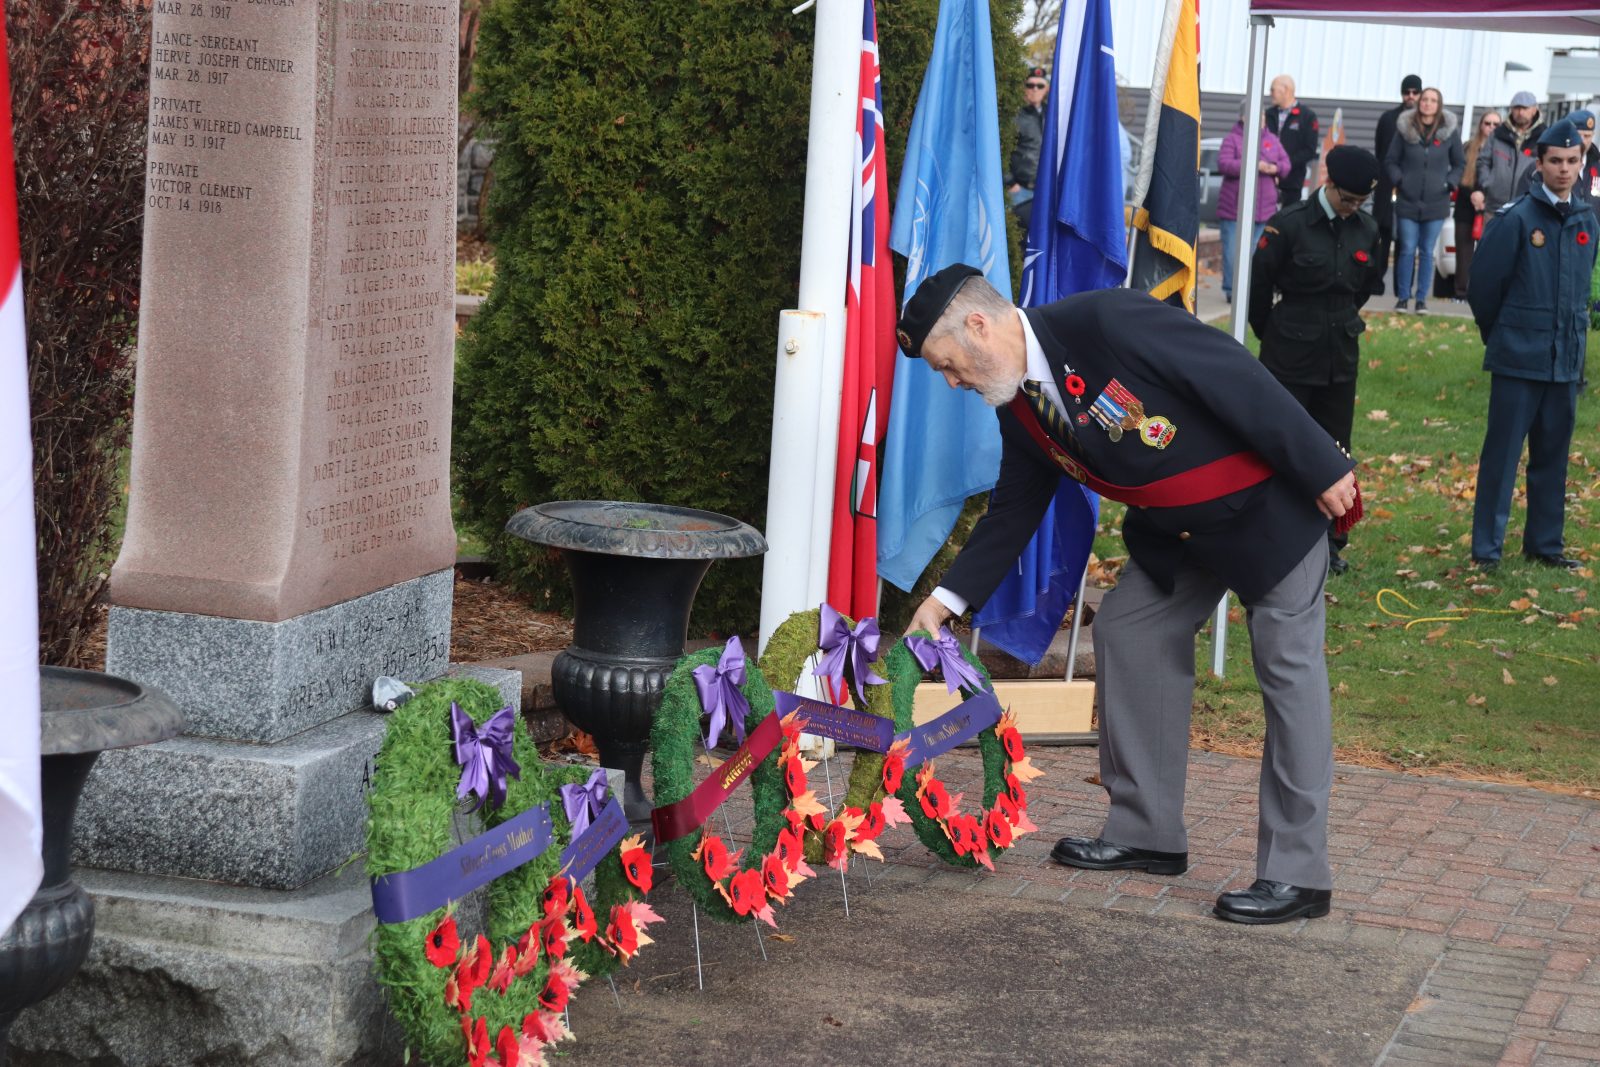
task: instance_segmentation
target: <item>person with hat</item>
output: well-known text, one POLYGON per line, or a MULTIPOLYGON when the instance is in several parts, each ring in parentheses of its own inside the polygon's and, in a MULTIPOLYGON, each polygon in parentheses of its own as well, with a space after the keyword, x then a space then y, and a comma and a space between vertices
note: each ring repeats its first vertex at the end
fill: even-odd
MULTIPOLYGON (((1249 322, 1260 342, 1260 361, 1330 437, 1346 450, 1350 449, 1359 362, 1359 339, 1366 326, 1359 312, 1382 275, 1381 240, 1376 220, 1358 209, 1380 182, 1380 169, 1375 155, 1355 145, 1338 145, 1327 156, 1328 181, 1310 198, 1278 212, 1265 227, 1252 261, 1249 322)), ((1343 574, 1350 564, 1340 556, 1348 538, 1328 525, 1330 571, 1343 574)))
POLYGON ((1590 282, 1600 244, 1600 229, 1593 207, 1574 193, 1584 159, 1583 139, 1576 125, 1562 120, 1546 131, 1537 142, 1536 175, 1528 194, 1501 209, 1480 243, 1467 296, 1485 346, 1484 370, 1491 374, 1486 431, 1480 457, 1471 536, 1471 561, 1482 570, 1495 570, 1501 558, 1519 460, 1527 442, 1527 516, 1522 541, 1523 554, 1530 562, 1570 570, 1583 564, 1565 555, 1563 540, 1567 464, 1585 358, 1590 282))
MULTIPOLYGON (((1408 74, 1402 80, 1400 90, 1401 102, 1380 115, 1377 123, 1374 144, 1375 155, 1380 161, 1386 158, 1389 146, 1395 135, 1397 120, 1402 113, 1416 107, 1423 85, 1420 75, 1408 74)), ((1384 263, 1388 263, 1394 235, 1393 186, 1380 170, 1378 186, 1374 190, 1372 210, 1373 217, 1379 223, 1380 239, 1379 259, 1384 263)), ((1382 295, 1384 289, 1381 271, 1374 285, 1373 295, 1382 295)))
POLYGON ((986 511, 933 594, 917 608, 907 632, 934 632, 952 616, 986 601, 1029 542, 1064 475, 1129 506, 1121 525, 1130 560, 1100 607, 1094 628, 1100 722, 1100 775, 1111 805, 1099 837, 1063 837, 1051 852, 1054 861, 1074 867, 1181 875, 1188 863, 1183 807, 1197 632, 1227 589, 1236 592, 1248 610, 1253 656, 1267 716, 1256 882, 1218 898, 1214 914, 1241 923, 1274 923, 1327 914, 1332 882, 1327 853, 1327 807, 1332 771, 1330 693, 1323 650, 1327 520, 1350 513, 1357 500, 1352 462, 1244 347, 1191 314, 1139 291, 1119 288, 1078 293, 1051 304, 1018 310, 967 264, 954 264, 925 279, 904 306, 897 337, 906 355, 922 358, 953 387, 976 391, 997 411, 1002 441, 999 477, 986 511))
POLYGON ((1487 146, 1479 153, 1471 201, 1474 208, 1484 213, 1486 220, 1492 219, 1500 206, 1516 198, 1523 190, 1523 179, 1533 166, 1536 144, 1546 128, 1540 119, 1536 97, 1526 90, 1514 94, 1505 121, 1495 131, 1487 146))
POLYGON ((1015 116, 1015 140, 1005 181, 1009 201, 1025 233, 1031 216, 1032 194, 1044 138, 1045 105, 1050 83, 1043 67, 1029 68, 1023 87, 1024 103, 1015 116))

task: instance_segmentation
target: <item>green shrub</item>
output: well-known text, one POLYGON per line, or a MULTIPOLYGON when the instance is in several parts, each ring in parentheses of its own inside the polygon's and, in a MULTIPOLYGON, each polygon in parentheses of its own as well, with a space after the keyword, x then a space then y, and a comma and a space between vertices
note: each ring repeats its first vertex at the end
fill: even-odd
MULTIPOLYGON (((522 506, 563 497, 641 500, 706 508, 764 527, 776 315, 796 302, 814 15, 791 15, 793 0, 592 4, 570 0, 494 0, 484 9, 472 106, 498 147, 487 224, 497 252, 495 286, 463 338, 457 372, 454 459, 464 525, 484 540, 505 576, 544 603, 562 607, 568 600, 567 579, 554 557, 503 535, 504 522, 522 506)), ((895 176, 936 21, 937 0, 884 1, 878 8, 891 172, 895 176)), ((755 560, 714 566, 697 603, 696 629, 751 627, 757 614, 761 565, 755 560)), ((1017 70, 1017 43, 1010 33, 1018 0, 994 4, 999 69, 1017 70)), ((1000 107, 1008 140, 1017 89, 1005 83, 1000 107)))
POLYGON ((495 265, 492 259, 477 261, 458 261, 456 265, 456 293, 465 295, 484 296, 489 293, 495 274, 495 265))

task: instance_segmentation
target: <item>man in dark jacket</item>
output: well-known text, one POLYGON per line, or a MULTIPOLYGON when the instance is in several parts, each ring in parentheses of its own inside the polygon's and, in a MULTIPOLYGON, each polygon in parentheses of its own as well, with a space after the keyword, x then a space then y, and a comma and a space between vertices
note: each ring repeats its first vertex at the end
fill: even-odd
POLYGON ((1499 207, 1519 196, 1524 188, 1523 179, 1534 163, 1535 148, 1546 127, 1540 122, 1536 98, 1530 91, 1518 91, 1513 97, 1505 119, 1479 153, 1472 200, 1474 208, 1485 213, 1486 220, 1493 218, 1499 207))
POLYGON ((1241 345, 1193 316, 1138 291, 1115 289, 1082 293, 1042 307, 1017 310, 972 268, 958 263, 924 280, 905 307, 898 336, 903 352, 924 358, 952 386, 975 390, 997 409, 1002 439, 1001 471, 990 504, 938 589, 919 607, 908 629, 935 632, 952 615, 986 600, 1030 540, 1064 473, 1129 506, 1122 527, 1131 558, 1096 616, 1101 775, 1111 806, 1100 838, 1062 838, 1051 857, 1070 866, 1180 874, 1188 867, 1183 805, 1196 633, 1225 591, 1233 589, 1252 612, 1251 639, 1269 727, 1261 781, 1257 881, 1248 889, 1221 894, 1217 916, 1252 924, 1326 915, 1332 895, 1325 823, 1332 765, 1323 604, 1327 521, 1354 505, 1353 463, 1241 345))
MULTIPOLYGON (((1386 158, 1390 142, 1395 134, 1396 121, 1403 111, 1415 107, 1422 88, 1422 80, 1417 74, 1408 74, 1401 82, 1401 103, 1381 114, 1378 120, 1375 137, 1375 156, 1380 161, 1386 158)), ((1379 226, 1380 234, 1379 261, 1385 264, 1389 261, 1394 234, 1393 221, 1393 186, 1380 169, 1378 184, 1374 191, 1372 213, 1379 226)), ((1373 295, 1382 295, 1384 291, 1381 269, 1373 287, 1373 295)))
POLYGON ((1483 367, 1492 377, 1485 437, 1481 453, 1473 516, 1471 558, 1480 569, 1495 569, 1501 557, 1518 464, 1525 439, 1528 446, 1526 523, 1522 550, 1528 560, 1562 569, 1582 566, 1563 552, 1564 507, 1568 456, 1585 353, 1589 288, 1600 231, 1593 208, 1571 192, 1582 168, 1583 148, 1580 132, 1569 122, 1559 122, 1539 138, 1536 176, 1529 194, 1506 206, 1484 231, 1469 284, 1469 301, 1486 347, 1483 367))
POLYGON ((1290 158, 1293 169, 1279 178, 1279 203, 1282 208, 1301 200, 1308 166, 1318 155, 1320 148, 1320 135, 1316 113, 1296 100, 1294 79, 1285 74, 1275 77, 1270 88, 1273 106, 1266 111, 1268 129, 1279 138, 1290 158))
MULTIPOLYGON (((1253 258, 1249 321, 1261 343, 1261 362, 1347 454, 1350 449, 1359 362, 1359 337, 1366 325, 1359 313, 1383 271, 1377 222, 1358 208, 1379 184, 1379 164, 1372 154, 1356 146, 1342 145, 1331 148, 1327 158, 1328 181, 1313 197, 1278 212, 1266 227, 1253 258)), ((1340 555, 1348 540, 1329 526, 1329 570, 1341 574, 1350 566, 1340 555)))
POLYGON ((1045 104, 1050 84, 1043 67, 1030 68, 1024 83, 1024 104, 1014 117, 1016 136, 1006 179, 1008 197, 1025 233, 1031 217, 1032 194, 1043 144, 1045 104))

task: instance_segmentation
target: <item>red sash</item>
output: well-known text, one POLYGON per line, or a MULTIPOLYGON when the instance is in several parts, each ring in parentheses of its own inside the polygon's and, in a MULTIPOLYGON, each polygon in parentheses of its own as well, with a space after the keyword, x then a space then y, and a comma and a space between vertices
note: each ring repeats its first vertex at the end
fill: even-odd
POLYGON ((1069 476, 1105 497, 1138 507, 1180 507, 1211 501, 1260 483, 1272 476, 1273 470, 1258 454, 1250 451, 1234 453, 1189 470, 1139 486, 1121 486, 1101 480, 1092 474, 1045 431, 1027 398, 1020 393, 1010 401, 1010 408, 1037 445, 1069 476))

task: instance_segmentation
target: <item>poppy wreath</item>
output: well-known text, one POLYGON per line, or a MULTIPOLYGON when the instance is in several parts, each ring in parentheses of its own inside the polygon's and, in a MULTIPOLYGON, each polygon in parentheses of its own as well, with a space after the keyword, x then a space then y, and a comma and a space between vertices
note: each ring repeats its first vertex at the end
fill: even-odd
MULTIPOLYGON (((813 793, 805 787, 804 775, 785 775, 782 768, 798 749, 799 728, 791 716, 780 724, 782 741, 757 764, 748 778, 754 805, 754 827, 749 848, 733 852, 715 831, 715 817, 694 831, 664 843, 658 841, 677 880, 705 912, 721 920, 733 922, 752 917, 776 926, 772 903, 787 903, 795 886, 815 873, 804 861, 800 824, 814 810, 820 810, 813 793)), ((692 673, 697 667, 718 665, 723 650, 712 648, 681 658, 667 682, 652 730, 651 757, 655 807, 661 809, 685 799, 694 791, 693 765, 701 749, 701 704, 692 673)), ((743 722, 746 737, 775 712, 773 695, 759 666, 747 664, 744 683, 738 687, 750 707, 743 722)))
MULTIPOLYGON (((388 989, 390 1009, 423 1059, 434 1064, 465 1063, 473 1067, 527 1067, 544 1062, 543 1046, 568 1036, 562 1014, 571 993, 584 978, 609 972, 651 942, 643 927, 659 919, 642 898, 650 890, 650 859, 636 837, 625 841, 595 867, 593 898, 558 872, 561 854, 573 835, 559 793, 561 785, 582 785, 592 769, 543 764, 519 717, 513 717, 511 755, 518 767, 505 775, 502 804, 482 803, 475 813, 480 826, 487 830, 548 802, 552 828, 550 845, 538 856, 487 883, 487 934, 470 939, 458 929, 451 907, 442 907, 403 922, 379 923, 373 938, 378 980, 388 989)), ((374 877, 412 870, 457 847, 452 831, 463 767, 457 762, 450 719, 456 707, 481 728, 503 707, 499 692, 481 682, 446 680, 419 687, 415 697, 390 715, 368 803, 367 870, 374 877)))
MULTIPOLYGON (((1006 711, 993 729, 983 729, 978 738, 984 773, 983 809, 978 815, 961 811, 962 794, 951 795, 947 785, 936 776, 934 759, 918 767, 906 767, 904 750, 898 743, 883 761, 883 787, 895 791, 910 816, 915 833, 927 848, 948 863, 956 866, 993 868, 992 857, 1007 850, 1021 834, 1038 830, 1028 816, 1025 784, 1044 773, 1031 765, 1013 716, 1006 711)), ((912 730, 916 689, 923 677, 923 669, 903 639, 885 656, 884 665, 891 683, 896 733, 912 730)), ((960 648, 961 655, 989 686, 990 678, 980 662, 967 648, 960 648)), ((963 701, 977 694, 964 690, 963 701)))
MULTIPOLYGON (((860 748, 855 754, 839 811, 833 814, 820 809, 808 816, 803 826, 805 859, 844 870, 853 852, 884 859, 876 842, 886 828, 908 820, 902 803, 883 787, 883 754, 860 748)), ((808 659, 818 653, 821 624, 820 608, 792 615, 775 630, 760 661, 765 679, 791 690, 799 684, 808 659)), ((880 718, 893 720, 891 685, 864 685, 852 677, 850 681, 859 707, 880 718)), ((800 759, 797 744, 794 752, 783 760, 786 780, 797 773, 803 786, 806 774, 814 768, 814 761, 800 759)), ((855 623, 847 616, 839 615, 845 626, 854 627, 855 623)), ((872 663, 871 670, 882 670, 882 657, 872 663)), ((846 656, 846 676, 854 672, 846 656)))

